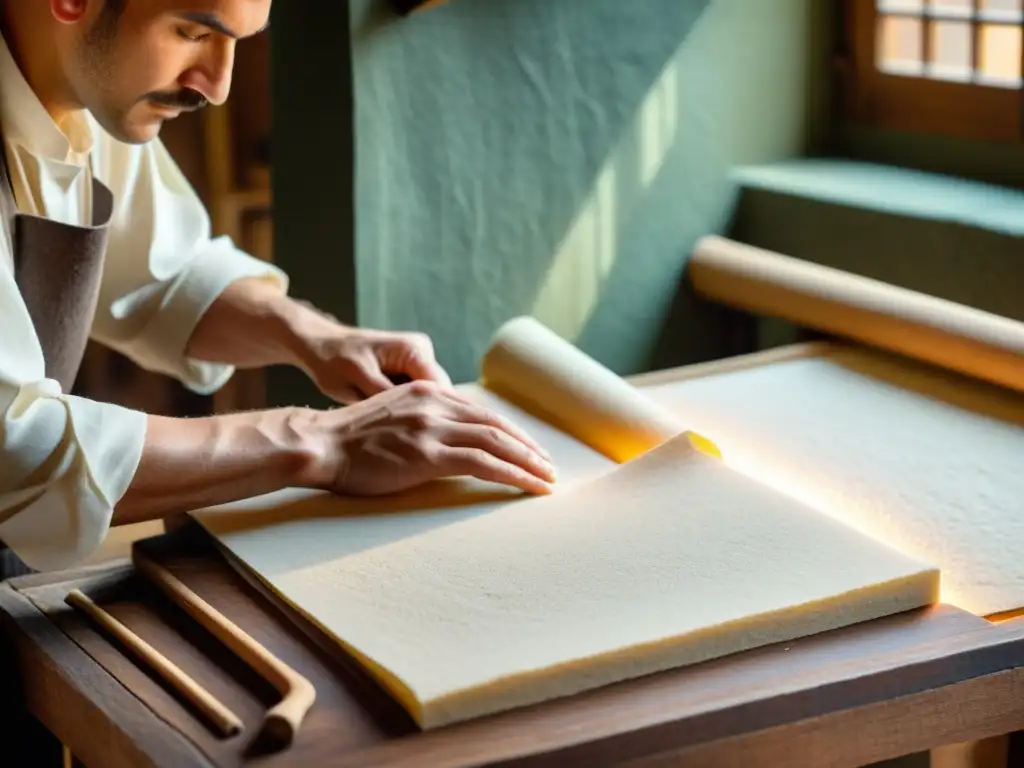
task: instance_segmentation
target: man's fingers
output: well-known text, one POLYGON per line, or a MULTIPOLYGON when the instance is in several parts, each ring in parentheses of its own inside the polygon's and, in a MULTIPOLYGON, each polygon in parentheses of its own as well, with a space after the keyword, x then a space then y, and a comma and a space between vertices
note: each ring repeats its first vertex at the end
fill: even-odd
POLYGON ((549 484, 556 481, 555 470, 551 463, 513 436, 497 427, 471 424, 452 424, 445 432, 442 438, 446 445, 457 448, 470 448, 482 450, 503 461, 530 473, 549 484))
POLYGON ((350 406, 354 403, 367 398, 362 393, 351 387, 346 384, 338 387, 334 387, 330 386, 324 387, 324 393, 336 402, 340 402, 344 406, 350 406))
POLYGON ((432 342, 428 335, 417 333, 408 333, 392 339, 380 348, 381 364, 390 374, 405 375, 414 380, 424 380, 436 383, 447 389, 453 385, 450 377, 441 365, 437 362, 432 342))
POLYGON ((356 388, 367 398, 388 390, 395 386, 383 373, 377 361, 372 355, 367 355, 354 365, 351 378, 351 384, 356 388))
POLYGON ((522 429, 509 419, 474 403, 456 391, 453 390, 445 393, 454 404, 458 420, 464 423, 474 423, 498 428, 514 437, 532 450, 551 462, 552 458, 548 452, 522 429))
POLYGON ((452 381, 447 373, 434 358, 432 354, 428 356, 424 351, 414 350, 405 359, 405 370, 401 372, 406 374, 413 379, 433 381, 446 388, 452 387, 452 381))
POLYGON ((502 460, 485 450, 467 447, 452 447, 443 452, 443 465, 446 475, 468 475, 482 480, 516 487, 528 493, 540 495, 548 494, 552 491, 551 485, 535 475, 515 465, 502 460))

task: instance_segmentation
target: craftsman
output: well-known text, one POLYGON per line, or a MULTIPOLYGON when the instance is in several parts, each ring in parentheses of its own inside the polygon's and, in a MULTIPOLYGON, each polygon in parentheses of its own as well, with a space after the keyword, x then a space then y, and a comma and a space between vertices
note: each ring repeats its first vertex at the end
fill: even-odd
POLYGON ((387 494, 444 476, 470 475, 544 494, 554 475, 542 450, 516 426, 457 395, 425 335, 349 328, 287 295, 287 275, 211 234, 208 214, 157 136, 164 120, 228 98, 236 42, 266 28, 272 0, 0 0, 0 123, 4 152, 0 152, 0 329, 0 539, 5 545, 1 575, 71 566, 101 545, 110 526, 161 518, 290 486, 321 488, 344 494, 387 494), (214 393, 237 369, 288 363, 305 371, 323 392, 348 407, 324 410, 295 407, 188 419, 155 416, 69 394, 89 337, 118 351, 143 367, 175 377, 197 393, 214 393))

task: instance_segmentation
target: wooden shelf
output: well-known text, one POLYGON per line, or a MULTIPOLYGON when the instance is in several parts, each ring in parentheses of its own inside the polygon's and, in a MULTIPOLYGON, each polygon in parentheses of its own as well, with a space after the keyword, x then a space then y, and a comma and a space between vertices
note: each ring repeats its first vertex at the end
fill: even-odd
POLYGON ((240 212, 244 212, 250 209, 269 209, 271 201, 271 192, 269 188, 254 188, 250 189, 240 189, 227 193, 224 197, 224 202, 230 203, 237 208, 240 212))
MULTIPOLYGON (((208 198, 212 229, 215 236, 228 236, 241 249, 268 262, 273 260, 271 211, 272 201, 269 167, 252 165, 245 175, 245 186, 239 186, 234 167, 233 136, 229 110, 223 106, 206 110, 204 128, 208 198)), ((266 407, 265 376, 263 370, 239 370, 212 398, 213 413, 221 413, 266 407)))
POLYGON ((246 189, 233 189, 211 195, 210 210, 213 230, 215 235, 228 235, 239 245, 243 239, 243 221, 247 215, 256 212, 269 214, 271 207, 271 191, 269 186, 246 189))

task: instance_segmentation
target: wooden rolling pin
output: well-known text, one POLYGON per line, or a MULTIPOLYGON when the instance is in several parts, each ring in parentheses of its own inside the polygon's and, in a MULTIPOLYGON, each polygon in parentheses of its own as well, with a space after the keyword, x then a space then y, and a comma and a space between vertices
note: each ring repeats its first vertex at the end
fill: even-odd
POLYGON ((192 678, 148 643, 78 589, 73 589, 65 598, 66 603, 86 614, 162 677, 201 711, 223 736, 232 736, 242 731, 243 725, 242 720, 192 678))
POLYGON ((136 549, 133 553, 133 562, 138 572, 158 587, 173 601, 179 605, 275 688, 282 696, 282 700, 265 714, 259 735, 269 737, 276 745, 287 746, 293 742, 306 714, 315 700, 315 688, 308 680, 279 659, 191 590, 164 567, 142 554, 136 549))
POLYGON ((1024 323, 931 296, 740 243, 718 236, 707 236, 698 242, 688 268, 689 279, 697 294, 726 305, 753 313, 782 318, 803 326, 861 342, 1020 391, 1024 391, 1024 323))

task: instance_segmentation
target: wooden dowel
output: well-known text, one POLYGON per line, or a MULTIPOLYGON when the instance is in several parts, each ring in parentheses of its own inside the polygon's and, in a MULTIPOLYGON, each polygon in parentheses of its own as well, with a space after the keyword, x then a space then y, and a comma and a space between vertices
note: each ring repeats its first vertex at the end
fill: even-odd
POLYGON ((133 554, 133 561, 138 571, 150 580, 267 681, 282 695, 282 700, 267 712, 262 723, 261 733, 269 737, 276 743, 283 745, 291 744, 306 714, 315 700, 315 688, 308 680, 279 659, 195 593, 161 565, 135 550, 133 554))
POLYGON ((688 266, 689 280, 697 296, 751 313, 784 319, 804 327, 851 339, 1024 393, 1024 323, 866 277, 773 252, 712 234, 698 241, 688 266))
POLYGON ((78 589, 74 589, 64 598, 67 604, 85 613, 155 671, 200 710, 223 736, 233 736, 243 729, 242 720, 187 674, 144 640, 78 589))

